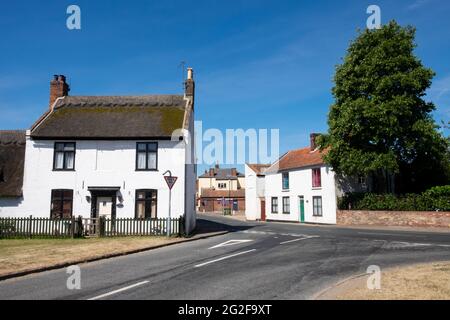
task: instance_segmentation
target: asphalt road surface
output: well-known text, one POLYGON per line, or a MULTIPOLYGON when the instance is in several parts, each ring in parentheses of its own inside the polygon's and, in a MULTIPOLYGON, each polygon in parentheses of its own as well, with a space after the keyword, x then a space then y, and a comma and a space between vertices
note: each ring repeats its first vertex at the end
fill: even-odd
POLYGON ((369 266, 376 265, 383 269, 391 266, 434 261, 450 260, 450 233, 420 232, 339 228, 334 226, 322 227, 275 223, 252 223, 233 220, 228 218, 199 216, 199 224, 203 230, 226 228, 232 232, 225 235, 176 245, 131 255, 81 265, 81 290, 71 290, 67 288, 68 273, 66 269, 56 270, 0 282, 0 299, 90 299, 94 300, 111 299, 190 299, 197 300, 220 299, 309 299, 325 288, 342 279, 355 274, 365 273, 369 266))

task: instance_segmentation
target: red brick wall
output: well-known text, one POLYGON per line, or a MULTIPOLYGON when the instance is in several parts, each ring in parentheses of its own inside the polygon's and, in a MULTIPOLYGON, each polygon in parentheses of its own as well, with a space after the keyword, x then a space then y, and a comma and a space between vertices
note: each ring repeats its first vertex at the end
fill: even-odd
POLYGON ((405 211, 360 211, 356 210, 352 211, 346 210, 337 210, 337 225, 367 225, 390 226, 430 227, 435 227, 450 228, 450 212, 423 212, 419 211, 415 212, 405 211))

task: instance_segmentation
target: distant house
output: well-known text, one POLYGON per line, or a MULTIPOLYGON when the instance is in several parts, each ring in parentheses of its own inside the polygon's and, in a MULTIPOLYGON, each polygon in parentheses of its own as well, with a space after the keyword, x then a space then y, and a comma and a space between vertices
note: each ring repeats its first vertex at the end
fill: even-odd
POLYGON ((265 171, 272 165, 268 164, 246 164, 245 167, 245 206, 246 218, 249 220, 255 220, 266 221, 265 189, 265 171))
POLYGON ((338 177, 332 169, 322 160, 327 150, 321 151, 315 143, 316 134, 311 134, 311 146, 300 149, 289 151, 268 168, 265 168, 258 176, 258 166, 253 169, 248 165, 246 172, 246 181, 252 181, 254 175, 259 178, 257 192, 247 191, 246 202, 250 204, 257 203, 246 211, 247 220, 259 220, 265 216, 267 220, 308 223, 329 224, 336 224, 337 197, 346 192, 355 191, 367 191, 367 185, 364 179, 344 178, 338 177), (258 203, 262 203, 262 193, 264 189, 265 207, 258 207, 258 203))
POLYGON ((245 177, 243 173, 238 172, 236 168, 220 168, 218 164, 215 167, 208 170, 198 178, 197 187, 197 201, 198 211, 203 212, 222 212, 224 208, 231 208, 234 213, 245 212, 245 177))
POLYGON ((192 69, 188 69, 188 75, 185 85, 185 93, 180 95, 106 96, 69 96, 69 87, 64 76, 55 76, 50 85, 50 103, 48 109, 28 131, 0 131, 0 217, 22 217, 31 215, 38 217, 67 218, 80 215, 86 218, 94 218, 102 216, 114 218, 163 218, 169 215, 169 191, 163 176, 167 170, 179 178, 172 191, 172 217, 185 216, 187 232, 195 229, 195 192, 196 170, 193 157, 195 153, 193 138, 188 144, 186 136, 193 136, 194 124, 194 82, 192 69))

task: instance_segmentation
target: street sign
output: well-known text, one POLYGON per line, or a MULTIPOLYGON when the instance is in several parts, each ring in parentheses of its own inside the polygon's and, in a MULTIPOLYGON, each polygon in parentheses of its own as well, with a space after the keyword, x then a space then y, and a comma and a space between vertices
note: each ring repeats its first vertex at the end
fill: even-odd
POLYGON ((172 189, 176 182, 178 178, 179 177, 171 176, 164 176, 166 182, 170 190, 172 190, 172 189))

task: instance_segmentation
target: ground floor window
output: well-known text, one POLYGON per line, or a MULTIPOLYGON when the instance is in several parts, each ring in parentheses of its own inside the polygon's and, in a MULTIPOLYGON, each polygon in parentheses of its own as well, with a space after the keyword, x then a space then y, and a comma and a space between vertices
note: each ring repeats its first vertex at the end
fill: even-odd
POLYGON ((73 209, 73 190, 58 189, 56 190, 52 190, 51 197, 51 210, 50 214, 52 219, 69 219, 72 217, 73 209))
POLYGON ((138 219, 144 219, 157 218, 157 190, 151 190, 145 189, 147 190, 136 190, 136 212, 135 217, 138 219))
POLYGON ((290 212, 290 198, 288 197, 283 197, 283 213, 285 214, 289 214, 290 212))
POLYGON ((278 212, 278 198, 274 197, 272 198, 271 199, 271 211, 273 214, 277 214, 278 212))
POLYGON ((313 199, 313 216, 321 217, 323 216, 322 207, 322 197, 320 196, 314 196, 313 199))

